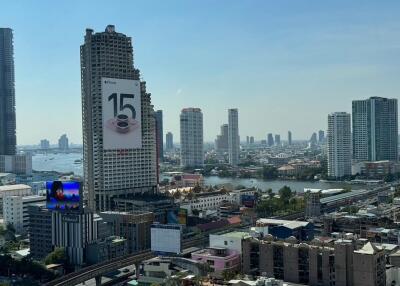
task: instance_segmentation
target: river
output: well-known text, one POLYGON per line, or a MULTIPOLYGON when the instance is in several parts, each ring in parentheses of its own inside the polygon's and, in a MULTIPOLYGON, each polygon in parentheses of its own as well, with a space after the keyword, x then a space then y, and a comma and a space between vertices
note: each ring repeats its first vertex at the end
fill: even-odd
MULTIPOLYGON (((344 183, 339 183, 312 181, 275 180, 246 179, 234 178, 221 178, 217 176, 205 177, 205 185, 210 186, 231 184, 234 187, 240 185, 247 187, 256 187, 262 190, 266 190, 270 188, 276 192, 285 185, 298 192, 302 192, 306 188, 318 188, 322 189, 337 188, 350 187, 353 189, 361 189, 367 187, 364 185, 352 185, 344 183)), ((37 171, 73 172, 77 175, 83 175, 83 171, 82 162, 75 162, 82 159, 82 153, 58 153, 56 154, 37 154, 33 155, 32 160, 33 169, 37 171)))

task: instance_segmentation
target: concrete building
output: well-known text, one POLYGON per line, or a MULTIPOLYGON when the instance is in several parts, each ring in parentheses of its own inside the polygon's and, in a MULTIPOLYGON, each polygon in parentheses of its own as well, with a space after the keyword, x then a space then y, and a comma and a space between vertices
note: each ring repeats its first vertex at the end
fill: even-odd
POLYGON ((109 211, 105 212, 101 212, 99 215, 107 225, 110 230, 112 235, 121 237, 127 239, 128 245, 127 253, 133 253, 148 249, 150 248, 151 238, 150 229, 152 224, 154 220, 154 214, 150 212, 118 212, 109 211))
POLYGON ((308 218, 315 217, 319 217, 321 214, 321 201, 320 203, 321 196, 321 192, 319 191, 315 191, 312 190, 305 192, 305 204, 306 202, 305 211, 305 217, 308 218))
POLYGON ((254 138, 253 136, 250 136, 250 144, 254 144, 255 143, 254 138))
POLYGON ((276 146, 280 146, 281 144, 280 135, 279 134, 275 134, 275 144, 276 146))
POLYGON ((325 139, 325 132, 323 130, 319 130, 318 133, 318 142, 321 143, 319 144, 324 143, 325 139))
POLYGON ((26 234, 28 230, 29 224, 29 218, 28 207, 31 205, 47 201, 46 200, 46 197, 42 196, 34 195, 29 196, 8 196, 4 197, 3 202, 3 213, 4 223, 13 225, 15 229, 17 234, 26 234))
POLYGON ((68 138, 66 134, 65 134, 61 135, 61 136, 58 141, 58 148, 61 150, 65 151, 69 149, 69 142, 68 138))
POLYGON ((16 175, 13 173, 0 173, 0 186, 6 185, 15 184, 16 180, 16 175))
POLYGON ((239 163, 240 143, 239 131, 238 120, 238 109, 229 109, 228 112, 228 135, 229 157, 229 164, 235 166, 239 163))
POLYGON ((240 255, 237 251, 228 249, 223 247, 211 247, 194 252, 190 255, 192 259, 198 261, 208 264, 211 270, 211 275, 216 276, 220 276, 225 271, 231 271, 235 272, 240 270, 241 264, 241 260, 240 255))
POLYGON ((173 134, 170 132, 169 131, 166 135, 166 150, 168 151, 172 151, 174 148, 173 138, 173 134))
POLYGON ((229 144, 228 135, 229 129, 228 124, 223 124, 220 128, 220 133, 217 137, 215 144, 216 151, 219 157, 223 156, 224 154, 229 152, 229 144))
POLYGON ((10 185, 0 186, 0 215, 3 214, 3 199, 9 196, 27 196, 32 195, 31 188, 30 186, 22 184, 17 184, 13 185, 10 185))
POLYGON ((151 103, 151 94, 146 92, 146 82, 140 81, 140 91, 141 116, 140 120, 141 130, 141 148, 110 148, 104 146, 102 102, 102 77, 130 80, 140 80, 140 71, 134 67, 133 56, 132 39, 124 34, 115 31, 115 26, 109 25, 104 32, 95 33, 90 29, 86 29, 85 41, 81 48, 81 66, 83 141, 84 181, 84 192, 89 208, 102 211, 117 209, 114 198, 122 198, 130 201, 136 194, 149 193, 155 192, 157 188, 157 166, 155 121, 153 107, 151 103))
POLYGON ((267 136, 267 143, 269 147, 272 147, 274 144, 274 140, 272 132, 271 134, 270 132, 267 136))
POLYGON ((40 149, 45 150, 49 149, 50 148, 50 144, 49 140, 45 139, 42 139, 40 142, 39 147, 40 145, 40 149))
POLYGON ((156 135, 157 149, 158 159, 162 162, 164 157, 164 153, 163 132, 163 114, 162 110, 159 110, 155 111, 156 131, 156 135))
POLYGON ((386 286, 386 261, 384 251, 383 249, 379 249, 371 243, 369 242, 360 249, 355 251, 353 255, 354 281, 354 286, 386 286))
POLYGON ((356 250, 356 245, 354 241, 340 239, 334 242, 327 244, 319 239, 315 239, 308 243, 298 243, 295 238, 290 238, 285 241, 276 241, 269 238, 262 240, 252 239, 248 239, 243 242, 242 269, 243 274, 262 275, 284 280, 286 282, 297 283, 314 286, 324 285, 347 286, 370 285, 385 285, 385 261, 383 253, 369 243, 359 250, 356 250), (374 251, 369 250, 374 247, 374 251), (361 255, 366 255, 366 257, 361 257, 361 255))
POLYGON ((292 132, 290 131, 288 131, 288 144, 289 146, 292 145, 292 132))
POLYGON ((328 115, 328 133, 327 137, 328 145, 328 176, 338 178, 351 175, 351 135, 350 114, 343 112, 336 112, 328 115))
POLYGON ((40 260, 44 259, 47 255, 53 251, 52 238, 52 213, 46 208, 45 204, 37 204, 28 206, 29 227, 28 229, 29 235, 30 253, 34 259, 40 260))
POLYGON ((379 97, 372 97, 365 100, 353 100, 352 105, 353 144, 353 159, 360 161, 374 161, 387 160, 398 161, 398 120, 397 99, 391 99, 379 97))
POLYGON ((10 155, 0 155, 0 172, 7 172, 14 173, 20 175, 31 175, 32 173, 32 155, 28 153, 24 154, 10 155))
POLYGON ((291 237, 293 237, 300 241, 308 241, 314 238, 314 226, 312 223, 305 221, 301 221, 274 219, 269 219, 261 218, 256 221, 255 227, 251 228, 258 233, 263 237, 269 235, 271 235, 279 239, 285 239, 291 237))
POLYGON ((86 261, 89 265, 99 263, 119 257, 124 256, 128 254, 128 243, 127 239, 115 236, 111 236, 101 240, 90 242, 86 247, 86 261))
POLYGON ((0 28, 0 103, 0 155, 15 155, 16 151, 16 123, 15 100, 15 88, 14 65, 13 31, 9 28, 0 28))
POLYGON ((183 108, 180 115, 181 155, 181 167, 196 167, 203 166, 204 162, 203 141, 203 115, 200 108, 183 108))
POLYGON ((247 232, 234 231, 232 232, 226 233, 218 235, 219 234, 210 234, 209 241, 211 242, 209 243, 210 247, 219 248, 224 248, 242 255, 243 246, 243 242, 247 239, 251 237, 247 232))

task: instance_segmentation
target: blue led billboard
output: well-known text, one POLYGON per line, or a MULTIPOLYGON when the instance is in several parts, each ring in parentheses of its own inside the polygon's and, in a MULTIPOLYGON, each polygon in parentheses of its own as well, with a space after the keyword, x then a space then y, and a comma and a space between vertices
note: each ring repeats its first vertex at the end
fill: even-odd
POLYGON ((46 202, 47 208, 51 210, 68 211, 73 211, 73 212, 81 210, 81 190, 79 182, 69 181, 51 181, 46 183, 46 192, 47 198, 46 202))

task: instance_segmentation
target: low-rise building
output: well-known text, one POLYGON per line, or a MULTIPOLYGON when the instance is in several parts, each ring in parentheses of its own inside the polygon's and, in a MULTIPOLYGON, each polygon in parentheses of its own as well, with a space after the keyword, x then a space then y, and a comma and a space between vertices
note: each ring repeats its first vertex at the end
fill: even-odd
POLYGON ((274 219, 267 219, 261 218, 256 221, 256 225, 254 229, 263 236, 268 235, 268 234, 279 239, 285 239, 290 237, 294 237, 300 241, 308 241, 314 239, 314 226, 312 223, 305 221, 297 221, 274 219))
POLYGON ((3 199, 7 196, 27 196, 32 194, 30 186, 22 184, 17 184, 13 185, 10 185, 0 186, 0 215, 4 214, 3 213, 3 199))
POLYGON ((113 236, 111 236, 104 239, 94 241, 88 244, 86 248, 86 262, 89 264, 94 264, 98 263, 119 257, 121 257, 128 254, 128 241, 124 238, 113 236))
POLYGON ((16 175, 12 173, 0 173, 0 186, 6 185, 15 184, 16 180, 16 175))
POLYGON ((28 231, 29 223, 29 216, 28 207, 31 205, 47 201, 45 196, 30 195, 32 196, 8 196, 4 197, 3 202, 3 211, 4 223, 13 225, 15 229, 17 234, 24 234, 28 231))
POLYGON ((221 247, 208 247, 210 248, 203 249, 192 253, 191 257, 194 260, 200 261, 207 264, 212 270, 212 274, 216 276, 220 276, 223 271, 231 271, 235 272, 240 270, 240 254, 236 251, 221 247))
POLYGON ((37 204, 28 206, 29 226, 28 230, 29 234, 30 252, 34 259, 40 260, 44 259, 47 255, 53 251, 52 240, 52 213, 45 206, 45 204, 37 204))

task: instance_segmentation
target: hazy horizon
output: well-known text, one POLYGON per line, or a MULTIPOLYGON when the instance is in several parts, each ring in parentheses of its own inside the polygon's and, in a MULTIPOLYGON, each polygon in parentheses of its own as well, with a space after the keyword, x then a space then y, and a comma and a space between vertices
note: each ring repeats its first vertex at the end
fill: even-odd
POLYGON ((351 100, 375 96, 398 98, 400 65, 400 22, 398 18, 400 2, 396 1, 355 1, 266 1, 189 1, 116 1, 112 4, 104 1, 67 2, 33 1, 3 2, 0 14, 0 27, 11 27, 14 32, 15 80, 16 92, 17 132, 17 145, 33 145, 45 138, 55 145, 61 134, 66 133, 72 143, 82 143, 81 118, 80 63, 79 50, 87 27, 101 33, 109 23, 115 25, 116 30, 133 38, 134 61, 147 85, 155 110, 162 109, 164 116, 164 133, 172 131, 175 142, 179 142, 179 113, 183 107, 200 107, 204 114, 204 141, 213 142, 222 124, 228 121, 228 108, 239 108, 239 132, 243 142, 247 136, 254 136, 257 141, 266 138, 267 133, 280 134, 282 140, 286 140, 288 130, 292 131, 293 139, 307 139, 320 129, 326 130, 328 113, 339 111, 351 112, 351 100))

